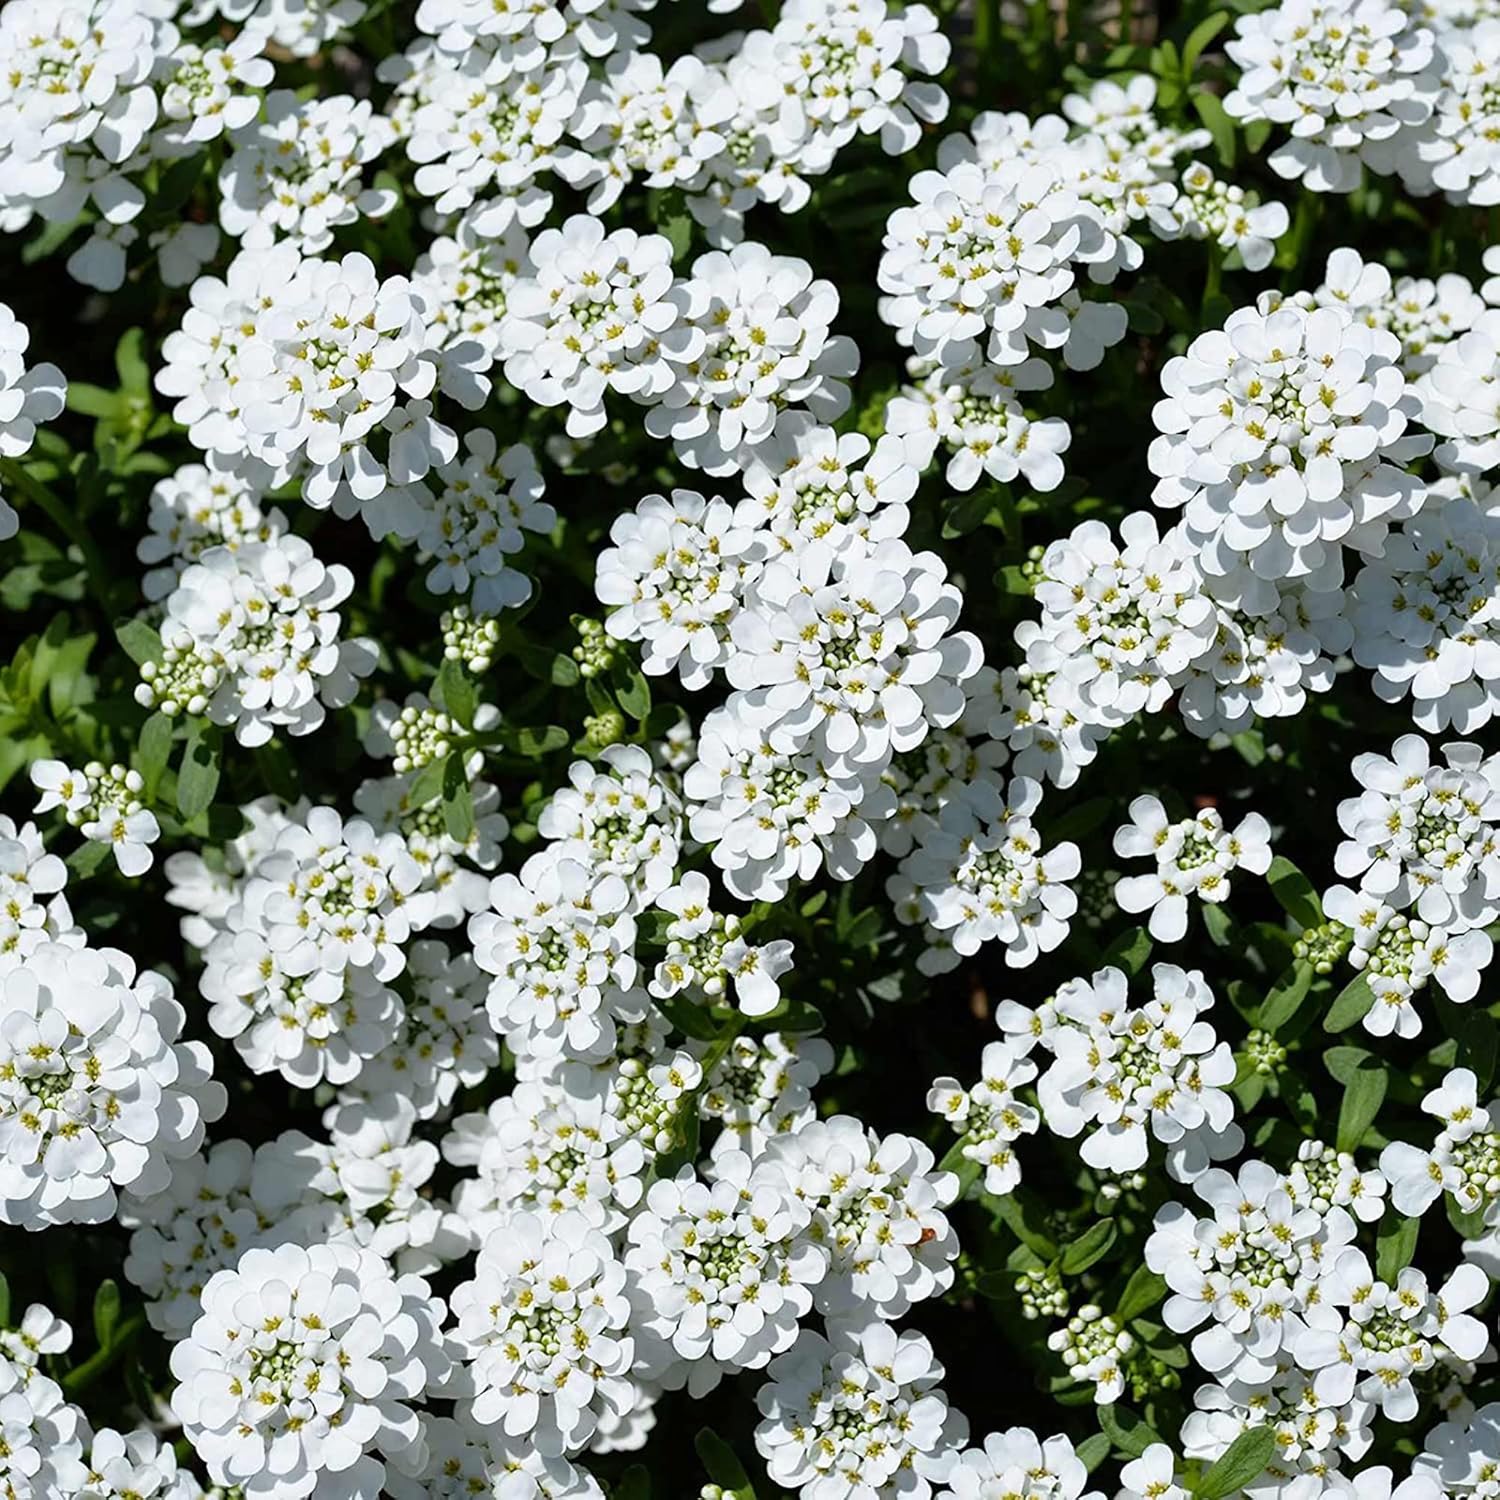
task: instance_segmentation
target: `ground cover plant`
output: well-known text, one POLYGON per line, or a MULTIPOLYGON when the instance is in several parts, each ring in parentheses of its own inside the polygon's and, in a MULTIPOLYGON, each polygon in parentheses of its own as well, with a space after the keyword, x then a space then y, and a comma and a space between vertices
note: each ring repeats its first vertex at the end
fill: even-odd
POLYGON ((7 0, 0 27, 0 1497, 606 1500, 1426 1500, 1500 1496, 1500 1114, 1494 949, 1500 915, 1500 183, 1500 15, 1476 0, 1067 5, 963 0, 7 0))

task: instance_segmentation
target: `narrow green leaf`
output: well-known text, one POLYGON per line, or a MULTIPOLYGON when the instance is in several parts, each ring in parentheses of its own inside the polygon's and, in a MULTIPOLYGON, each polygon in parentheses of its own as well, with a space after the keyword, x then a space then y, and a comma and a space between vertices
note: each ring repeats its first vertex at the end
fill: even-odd
POLYGON ((1243 1432, 1202 1477, 1193 1492, 1197 1500, 1221 1500, 1243 1489, 1262 1475, 1276 1450, 1277 1430, 1273 1425, 1267 1424, 1243 1432))
POLYGON ((1375 1002, 1375 996, 1364 974, 1360 973, 1337 996, 1324 1019, 1323 1025, 1326 1032, 1336 1033, 1347 1029, 1363 1019, 1375 1002))
POLYGON ((90 877, 100 869, 111 852, 111 847, 109 843, 94 840, 88 840, 78 846, 67 855, 65 863, 72 876, 82 879, 90 877))
POLYGON ((1105 1432, 1097 1432, 1075 1446, 1075 1456, 1084 1464, 1087 1471, 1091 1472, 1108 1457, 1111 1445, 1110 1437, 1105 1432))
POLYGON ((150 373, 143 351, 145 333, 139 326, 128 329, 121 337, 115 350, 115 363, 122 390, 127 396, 143 399, 150 399, 150 373))
POLYGON ((444 763, 442 777, 442 808, 445 827, 450 836, 461 844, 466 844, 474 831, 475 824, 472 792, 465 765, 466 753, 462 750, 455 750, 449 754, 444 763))
POLYGON ((436 685, 436 695, 445 711, 465 729, 472 729, 477 708, 477 697, 474 684, 459 662, 452 660, 445 660, 438 674, 436 685))
POLYGON ((164 714, 157 712, 150 716, 142 727, 137 745, 136 764, 144 783, 144 800, 149 804, 153 799, 170 757, 173 734, 173 721, 164 714))
POLYGON ((1079 1274, 1100 1260, 1111 1248, 1117 1235, 1117 1227, 1114 1218, 1105 1218, 1092 1225, 1084 1233, 1064 1247, 1061 1257, 1061 1269, 1066 1276, 1079 1274))
POLYGON ((699 1040, 713 1040, 719 1035, 719 1028, 710 1015, 691 1001, 679 995, 665 998, 656 997, 655 1004, 673 1025, 686 1036, 699 1040))
POLYGON ((158 632, 143 619, 124 619, 115 624, 115 636, 126 653, 138 666, 154 661, 160 661, 162 656, 162 643, 158 632))
POLYGON ((2 1271, 0 1274, 0 1327, 10 1327, 11 1295, 8 1279, 2 1271))
POLYGON ((1199 57, 1206 48, 1231 21, 1227 12, 1218 12, 1208 17, 1194 28, 1184 44, 1182 56, 1182 75, 1185 83, 1191 84, 1194 67, 1199 57))
POLYGON ((1044 1226, 1042 1216, 1032 1197, 1019 1190, 1002 1197, 995 1204, 995 1211, 1022 1243, 1036 1254, 1049 1261, 1058 1254, 1058 1245, 1044 1226))
POLYGON ((1259 1026, 1273 1035, 1294 1018, 1306 997, 1316 976, 1312 965, 1298 959, 1283 972, 1264 1001, 1259 1014, 1259 1026))
POLYGON ((617 662, 612 672, 616 698, 622 710, 636 721, 644 721, 650 713, 652 701, 649 682, 637 667, 617 662))
POLYGON ((1140 973, 1149 959, 1153 948, 1152 940, 1144 928, 1134 927, 1121 934, 1106 948, 1101 960, 1102 965, 1119 967, 1130 977, 1134 977, 1140 973))
POLYGON ((1401 1271, 1412 1262, 1418 1238, 1421 1221, 1418 1216, 1398 1216, 1388 1212, 1383 1219, 1377 1238, 1376 1276, 1392 1286, 1401 1271))
POLYGON ((705 1427, 698 1432, 695 1441, 695 1448, 711 1481, 740 1500, 754 1500, 754 1488, 749 1476, 732 1448, 713 1430, 705 1427))
POLYGON ((1129 1407, 1117 1402, 1097 1407, 1097 1411, 1101 1429, 1107 1434, 1118 1451, 1128 1458, 1140 1457, 1151 1445, 1164 1441, 1150 1423, 1129 1407))
POLYGON ((1323 924, 1324 917, 1320 901, 1310 881, 1289 859, 1278 855, 1273 860, 1266 876, 1267 882, 1280 905, 1305 929, 1323 924))
POLYGON ((95 1337, 98 1349, 105 1350, 110 1349, 118 1323, 121 1307, 121 1298, 118 1285, 113 1279, 106 1278, 100 1285, 95 1296, 92 1313, 95 1337))
POLYGON ((184 820, 190 821, 207 810, 213 800, 219 784, 222 735, 219 728, 200 716, 188 720, 188 733, 179 768, 177 782, 177 806, 184 820))
POLYGON ((1166 1296, 1167 1286, 1165 1279, 1142 1263, 1135 1268, 1121 1295, 1115 1314, 1116 1320, 1122 1323, 1128 1322, 1155 1307, 1166 1296))
POLYGON ((1201 88, 1191 95, 1192 106, 1212 138, 1221 165, 1228 169, 1234 166, 1236 155, 1236 140, 1234 124, 1217 96, 1201 88))
POLYGON ((66 404, 68 409, 82 415, 106 421, 115 417, 121 406, 119 394, 88 383, 70 381, 66 394, 66 404))
POLYGON ((1340 1107, 1336 1139, 1337 1150, 1351 1152, 1359 1146, 1367 1129, 1374 1121, 1387 1092, 1388 1076, 1384 1064, 1373 1058, 1361 1066, 1346 1086, 1340 1107))

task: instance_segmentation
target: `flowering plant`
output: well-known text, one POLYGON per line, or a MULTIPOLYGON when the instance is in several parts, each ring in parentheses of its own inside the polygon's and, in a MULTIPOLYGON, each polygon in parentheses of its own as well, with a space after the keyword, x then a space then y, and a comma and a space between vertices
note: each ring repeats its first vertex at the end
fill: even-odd
POLYGON ((0 19, 0 985, 0 1500, 1496 1500, 1500 1495, 1500 738, 1500 10, 1457 0, 1158 0, 1122 7, 1015 0, 9 0, 0 19))

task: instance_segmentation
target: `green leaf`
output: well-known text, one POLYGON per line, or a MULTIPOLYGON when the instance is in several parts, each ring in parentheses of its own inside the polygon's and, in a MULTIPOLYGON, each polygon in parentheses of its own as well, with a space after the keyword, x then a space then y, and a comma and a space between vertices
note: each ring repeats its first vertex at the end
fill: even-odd
POLYGON ((1388 1075, 1383 1063, 1373 1057, 1361 1064, 1346 1086, 1339 1110, 1336 1144, 1338 1150, 1352 1152, 1360 1145, 1368 1128, 1374 1121, 1387 1092, 1388 1075))
POLYGON ((979 1178, 983 1169, 982 1163, 973 1157, 964 1155, 965 1148, 969 1143, 967 1137, 961 1136, 955 1140, 937 1166, 940 1172, 950 1172, 958 1178, 959 1186, 957 1197, 961 1199, 967 1195, 969 1189, 979 1178))
POLYGON ((635 1464, 625 1470, 620 1479, 611 1489, 611 1500, 651 1500, 652 1488, 648 1470, 641 1464, 635 1464))
POLYGON ((69 382, 66 395, 66 404, 68 409, 82 415, 101 420, 113 419, 120 410, 120 399, 117 393, 83 382, 69 382))
POLYGON ((1091 1472, 1108 1457, 1111 1445, 1109 1436, 1103 1432, 1098 1432, 1074 1446, 1075 1456, 1084 1463, 1086 1470, 1091 1472))
POLYGON ((1362 971, 1357 977, 1346 986, 1335 999, 1323 1021, 1325 1031, 1336 1033, 1347 1029, 1363 1019, 1375 1002, 1375 995, 1362 971))
POLYGON ((1485 1211, 1483 1207, 1467 1212, 1460 1209, 1456 1200, 1450 1193, 1444 1193, 1444 1203, 1448 1219, 1455 1231, 1465 1239, 1479 1239, 1485 1234, 1485 1211))
POLYGON ((124 619, 115 624, 115 635, 120 645, 137 666, 161 660, 163 650, 159 633, 145 621, 140 619, 124 619))
POLYGON ((189 720, 187 738, 178 772, 177 787, 177 807, 185 821, 190 821, 208 809, 219 786, 222 737, 220 729, 204 718, 194 717, 189 720))
POLYGON ((705 1427, 698 1432, 695 1441, 695 1448, 711 1481, 740 1500, 754 1500, 754 1488, 749 1476, 731 1447, 713 1430, 705 1427))
POLYGON ((0 1273, 0 1327, 10 1327, 11 1296, 8 1280, 3 1273, 0 1273))
POLYGON ((1398 1216, 1388 1212, 1383 1218, 1377 1239, 1376 1276, 1391 1286, 1401 1271, 1413 1261, 1421 1222, 1419 1216, 1398 1216))
POLYGON ((122 335, 115 349, 115 363, 122 389, 128 396, 144 399, 150 399, 150 371, 143 353, 144 331, 139 327, 132 327, 122 335))
POLYGON ((1211 941, 1218 947, 1227 947, 1231 942, 1235 932, 1233 920, 1222 903, 1202 903, 1202 915, 1206 931, 1211 941))
POLYGON ((1310 881, 1289 859, 1278 855, 1273 859, 1266 877, 1273 894, 1285 911, 1304 928, 1317 927, 1323 923, 1324 917, 1320 901, 1310 881))
POLYGON ((443 766, 442 781, 442 809, 446 831, 457 843, 466 844, 474 832, 475 824, 472 792, 465 763, 466 753, 462 750, 455 750, 449 754, 443 766))
POLYGON ((433 759, 419 769, 411 781, 407 793, 407 801, 410 808, 414 810, 428 806, 442 795, 447 761, 433 759))
POLYGON ((1275 1426, 1267 1424, 1242 1433, 1202 1477, 1193 1491, 1198 1500, 1219 1500, 1236 1493, 1259 1478, 1271 1461, 1276 1449, 1277 1433, 1275 1426))
POLYGON ((149 804, 153 799, 169 760, 174 730, 173 721, 160 711, 150 716, 142 727, 137 745, 136 764, 144 783, 144 800, 149 804))
POLYGON ((1261 1028, 1273 1034, 1293 1019, 1306 997, 1316 976, 1312 964, 1298 959, 1281 974, 1260 1009, 1259 1024, 1261 1028))
POLYGON ((465 729, 472 729, 477 708, 477 697, 474 684, 458 661, 445 660, 438 674, 435 687, 435 694, 445 711, 465 729))
POLYGON ((1034 1198, 1018 1189, 1012 1193, 999 1198, 995 1205, 995 1211, 1021 1242, 1048 1262, 1058 1254, 1058 1245, 1044 1226, 1044 1221, 1034 1198))
POLYGON ((1117 1227, 1114 1218, 1106 1218, 1098 1221, 1082 1234, 1063 1248, 1060 1262, 1063 1273, 1067 1275, 1079 1274, 1100 1260, 1111 1248, 1117 1236, 1117 1227))
POLYGON ((1144 928, 1134 927, 1123 933, 1107 947, 1101 959, 1101 965, 1119 967, 1130 977, 1134 977, 1142 971, 1151 954, 1153 946, 1151 938, 1144 928))
POLYGON ((644 721, 649 715, 652 704, 651 690, 648 681, 638 668, 626 662, 617 660, 611 673, 615 688, 615 695, 622 710, 636 721, 644 721))
POLYGON ((1110 1438, 1116 1449, 1129 1458, 1140 1457, 1151 1445, 1164 1441, 1150 1423, 1129 1407, 1117 1402, 1097 1407, 1097 1412, 1101 1428, 1110 1438))
POLYGON ((100 1285, 95 1296, 92 1313, 95 1337, 98 1349, 105 1350, 110 1349, 118 1323, 121 1307, 121 1298, 117 1283, 112 1279, 105 1279, 100 1285))
POLYGON ((1236 156, 1236 141, 1234 125, 1219 98, 1213 94, 1201 89, 1192 94, 1191 101, 1193 108, 1212 137, 1220 163, 1226 168, 1233 168, 1236 156))
POLYGON ((1217 12, 1198 24, 1189 35, 1183 47, 1182 58, 1182 75, 1185 83, 1191 83, 1193 70, 1199 57, 1205 49, 1229 23, 1231 18, 1227 12, 1217 12))
POLYGON ((1327 1049, 1323 1055, 1326 1068, 1334 1079, 1347 1087, 1352 1081, 1366 1060, 1373 1058, 1373 1054, 1366 1048, 1354 1045, 1344 1044, 1327 1049))
POLYGON ((660 232, 665 235, 672 247, 672 257, 674 261, 681 259, 687 252, 691 244, 693 231, 693 221, 690 215, 685 213, 679 213, 668 216, 658 227, 660 232))
POLYGON ((717 1038, 720 1028, 706 1011, 691 1001, 679 995, 665 998, 655 997, 655 1004, 676 1029, 688 1037, 699 1040, 713 1040, 717 1038))
POLYGON ((1122 1323, 1128 1322, 1155 1307, 1166 1296, 1167 1284, 1164 1278, 1142 1263, 1135 1268, 1121 1295, 1115 1314, 1116 1320, 1122 1323))
POLYGON ((102 841, 87 840, 69 853, 65 860, 66 865, 72 875, 80 879, 85 879, 96 873, 104 863, 111 851, 111 844, 102 841))

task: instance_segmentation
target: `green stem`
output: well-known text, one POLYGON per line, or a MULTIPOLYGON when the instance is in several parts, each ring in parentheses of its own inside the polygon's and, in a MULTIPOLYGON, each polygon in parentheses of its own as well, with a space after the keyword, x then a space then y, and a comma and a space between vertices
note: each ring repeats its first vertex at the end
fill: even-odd
POLYGON ((109 607, 109 572, 102 553, 87 529, 73 511, 50 487, 36 478, 19 461, 0 456, 0 478, 24 495, 50 518, 54 524, 80 551, 89 577, 91 590, 102 605, 109 607))
POLYGON ((85 1390, 123 1355, 145 1326, 144 1316, 137 1312, 120 1325, 107 1348, 100 1348, 88 1359, 67 1373, 62 1380, 63 1387, 70 1396, 85 1390))
POLYGON ((1208 264, 1207 277, 1203 303, 1206 308, 1210 301, 1221 292, 1223 253, 1217 243, 1210 242, 1208 246, 1208 264))

